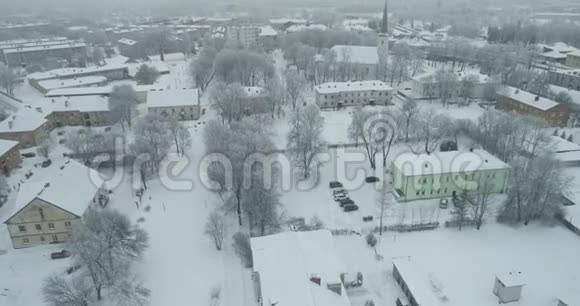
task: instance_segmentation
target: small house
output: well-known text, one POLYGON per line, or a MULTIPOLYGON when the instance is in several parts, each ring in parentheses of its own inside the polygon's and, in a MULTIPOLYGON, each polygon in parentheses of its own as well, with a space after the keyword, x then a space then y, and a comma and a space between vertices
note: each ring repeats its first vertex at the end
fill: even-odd
POLYGON ((496 275, 494 287, 493 292, 499 299, 499 303, 507 303, 519 301, 521 297, 522 288, 525 285, 523 279, 523 274, 520 272, 507 272, 509 273, 500 274, 496 275))

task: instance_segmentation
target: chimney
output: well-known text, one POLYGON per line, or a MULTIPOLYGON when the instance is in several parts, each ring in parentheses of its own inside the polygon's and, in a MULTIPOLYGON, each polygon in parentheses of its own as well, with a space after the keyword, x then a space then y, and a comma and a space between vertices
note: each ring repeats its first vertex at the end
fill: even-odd
POLYGON ((9 129, 12 129, 13 127, 13 121, 9 121, 8 123, 9 129))
POLYGON ((321 280, 320 276, 314 275, 310 277, 310 281, 311 281, 316 284, 319 285, 321 285, 321 280))
POLYGON ((67 109, 69 106, 69 102, 68 99, 64 101, 64 104, 67 109))
POLYGON ((536 96, 535 99, 536 102, 540 100, 540 96, 536 96))
POLYGON ((469 151, 472 152, 473 152, 473 148, 470 148, 469 151))
POLYGON ((338 294, 339 295, 341 295, 342 288, 342 284, 340 283, 335 283, 333 284, 327 284, 327 288, 331 291, 332 291, 338 294))
POLYGON ((519 93, 519 89, 516 89, 515 94, 518 94, 519 93))

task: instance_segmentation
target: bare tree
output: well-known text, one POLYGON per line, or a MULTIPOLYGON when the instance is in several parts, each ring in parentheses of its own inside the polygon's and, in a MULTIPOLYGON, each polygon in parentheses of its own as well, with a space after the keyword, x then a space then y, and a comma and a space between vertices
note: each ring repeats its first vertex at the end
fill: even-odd
POLYGON ((233 245, 234 249, 243 262, 246 267, 253 267, 253 259, 249 236, 241 232, 237 232, 237 233, 233 235, 233 245))
POLYGON ((191 136, 188 129, 182 124, 173 116, 169 116, 167 119, 167 124, 168 130, 170 134, 173 139, 177 154, 183 156, 185 153, 185 148, 191 145, 191 136))
POLYGON ((359 141, 364 146, 371 168, 376 170, 376 154, 383 148, 385 137, 385 130, 383 125, 382 118, 378 112, 374 111, 365 110, 360 107, 356 107, 351 115, 351 122, 348 128, 348 134, 350 139, 355 141, 358 145, 359 141))
POLYGON ((387 181, 389 176, 384 177, 382 185, 383 189, 379 190, 379 194, 377 204, 379 208, 379 236, 383 236, 382 235, 384 228, 384 220, 386 216, 387 211, 390 207, 395 202, 393 197, 392 190, 393 192, 391 183, 387 181))
POLYGON ((473 96, 473 92, 475 87, 475 84, 480 81, 476 75, 468 75, 461 80, 459 84, 459 97, 463 98, 465 102, 470 98, 473 96))
POLYGON ((312 163, 317 154, 321 153, 325 148, 325 143, 322 138, 322 134, 324 126, 324 119, 320 113, 320 109, 315 105, 310 105, 305 108, 302 108, 292 114, 289 122, 290 130, 287 136, 288 150, 292 155, 293 159, 298 165, 302 171, 305 179, 309 177, 312 163))
POLYGON ((113 117, 113 121, 116 122, 121 121, 122 128, 124 128, 123 122, 127 124, 130 129, 131 127, 133 118, 133 114, 139 101, 135 89, 130 85, 118 85, 113 87, 112 91, 109 97, 109 104, 110 112, 113 117))
POLYGON ((51 149, 51 145, 49 140, 45 140, 37 149, 37 151, 40 156, 48 160, 51 149))
MULTIPOLYGON (((467 205, 469 204, 464 202, 456 205, 454 203, 454 205, 450 213, 451 217, 451 222, 455 223, 457 225, 459 230, 461 231, 463 226, 464 225, 470 220, 469 217, 469 211, 467 205)), ((464 200, 468 197, 466 195, 467 191, 465 189, 463 192, 463 198, 464 200)))
POLYGON ((165 53, 168 47, 169 47, 173 44, 175 40, 169 30, 165 28, 160 29, 149 33, 143 39, 144 43, 143 45, 147 54, 150 55, 159 54, 161 61, 165 61, 165 53))
POLYGON ((45 280, 43 286, 43 293, 44 299, 49 305, 60 306, 87 306, 95 300, 93 288, 91 286, 84 277, 74 277, 72 281, 69 281, 61 275, 52 275, 45 280))
POLYGON ((457 92, 457 88, 459 85, 457 78, 455 74, 451 72, 447 72, 443 70, 438 70, 435 74, 434 79, 437 84, 438 88, 439 98, 441 100, 442 104, 446 105, 450 100, 456 96, 457 92))
POLYGON ((411 98, 405 101, 402 107, 402 116, 400 117, 404 123, 402 125, 404 129, 404 136, 405 142, 409 142, 409 137, 410 129, 415 123, 416 118, 419 116, 419 111, 417 101, 411 98))
POLYGON ((423 144, 423 149, 425 153, 430 153, 434 151, 442 138, 448 134, 451 126, 451 120, 445 115, 436 114, 433 112, 422 112, 416 122, 414 129, 416 131, 418 138, 423 144))
POLYGON ((103 49, 99 47, 95 47, 93 48, 92 57, 92 62, 98 66, 104 65, 105 57, 105 55, 103 49))
POLYGON ((488 213, 488 206, 489 202, 492 197, 493 185, 493 181, 489 178, 480 176, 477 187, 472 193, 468 193, 468 198, 471 203, 471 218, 475 223, 477 230, 481 230, 480 229, 488 213))
POLYGON ((286 90, 292 104, 292 109, 295 110, 297 105, 298 100, 300 99, 306 86, 306 81, 303 76, 302 76, 296 71, 292 69, 287 69, 284 74, 286 81, 286 90))
POLYGON ((138 69, 135 75, 135 79, 138 85, 151 85, 155 83, 156 82, 160 75, 159 71, 154 67, 146 64, 142 64, 138 69))
POLYGON ((14 87, 17 82, 17 78, 12 69, 3 63, 0 63, 0 86, 2 86, 7 94, 10 96, 14 96, 14 87))
POLYGON ((279 200, 280 194, 272 187, 268 188, 265 183, 263 177, 254 174, 251 187, 244 192, 245 194, 242 201, 249 222, 250 232, 254 234, 254 229, 256 226, 259 230, 258 235, 262 236, 266 234, 268 229, 271 232, 279 230, 281 223, 281 216, 278 211, 281 204, 279 200))
POLYGON ((83 128, 77 131, 70 131, 67 135, 65 144, 72 152, 72 156, 81 160, 85 163, 91 162, 94 157, 102 153, 111 153, 114 149, 115 139, 118 135, 115 133, 104 134, 99 132, 93 128, 83 128))
POLYGON ((282 109, 285 104, 286 106, 287 98, 285 84, 279 79, 281 78, 271 78, 266 84, 265 91, 266 89, 266 98, 268 102, 269 107, 272 119, 273 119, 277 113, 277 117, 281 117, 282 113, 282 109))
POLYGON ((137 156, 141 154, 148 155, 148 160, 146 164, 150 167, 151 174, 157 171, 161 162, 167 153, 171 143, 171 136, 169 132, 167 121, 163 118, 153 113, 150 113, 137 121, 135 126, 134 139, 133 143, 131 145, 133 151, 137 156))
POLYGON ((190 67, 190 73, 194 82, 196 87, 200 88, 201 91, 205 91, 207 87, 213 79, 215 75, 214 63, 216 56, 219 51, 219 47, 217 42, 213 41, 209 41, 205 43, 205 44, 198 57, 192 63, 190 67))
POLYGON ((230 123, 233 121, 238 121, 242 119, 244 115, 244 111, 245 107, 244 103, 245 92, 239 83, 228 84, 223 82, 219 82, 215 84, 210 93, 210 99, 212 106, 218 113, 224 122, 230 123))
POLYGON ((222 250, 223 242, 226 228, 225 221, 223 214, 214 209, 209 215, 205 227, 205 234, 210 237, 213 241, 215 246, 218 251, 222 250))

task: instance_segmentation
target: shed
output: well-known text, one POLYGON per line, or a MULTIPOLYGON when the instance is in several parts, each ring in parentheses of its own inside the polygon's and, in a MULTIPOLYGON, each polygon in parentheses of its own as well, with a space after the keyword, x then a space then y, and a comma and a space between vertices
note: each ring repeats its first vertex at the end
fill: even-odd
POLYGON ((507 272, 509 273, 498 274, 496 275, 494 287, 493 292, 499 299, 499 303, 508 303, 518 301, 520 299, 523 286, 525 285, 523 281, 523 274, 520 272, 507 272))

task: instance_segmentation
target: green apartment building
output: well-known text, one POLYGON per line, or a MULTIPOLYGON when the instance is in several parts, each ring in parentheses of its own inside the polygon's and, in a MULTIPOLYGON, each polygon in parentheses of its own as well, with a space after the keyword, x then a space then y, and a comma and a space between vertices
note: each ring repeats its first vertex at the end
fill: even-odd
POLYGON ((465 190, 472 192, 479 190, 488 190, 492 193, 502 193, 506 186, 510 171, 510 166, 484 150, 469 150, 465 151, 436 152, 427 154, 404 153, 398 156, 392 161, 390 174, 393 187, 393 193, 399 202, 427 199, 450 197, 454 195, 460 195, 465 190))

